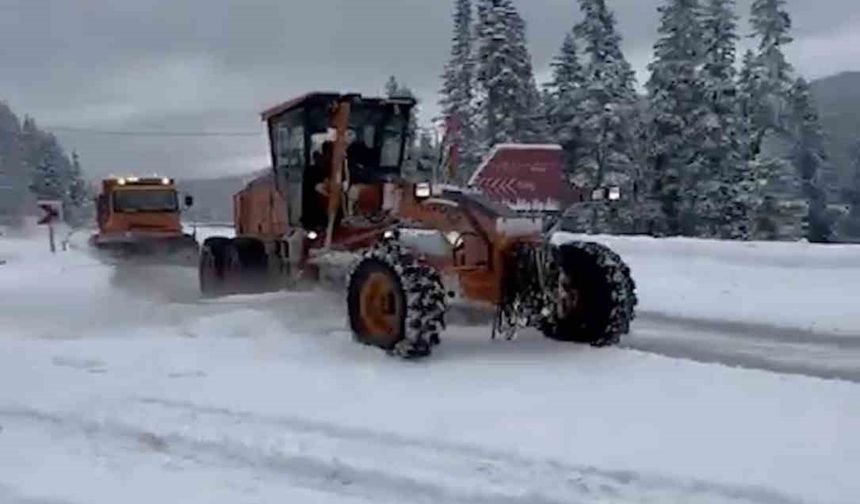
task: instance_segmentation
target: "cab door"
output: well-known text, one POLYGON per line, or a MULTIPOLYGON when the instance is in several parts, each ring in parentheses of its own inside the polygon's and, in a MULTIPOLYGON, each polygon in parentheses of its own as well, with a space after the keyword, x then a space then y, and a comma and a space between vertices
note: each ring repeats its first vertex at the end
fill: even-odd
POLYGON ((270 133, 275 164, 275 177, 278 189, 286 198, 288 220, 290 227, 302 228, 303 204, 305 196, 304 185, 304 173, 307 162, 307 149, 305 121, 305 108, 300 108, 295 110, 288 112, 273 120, 270 126, 270 133))

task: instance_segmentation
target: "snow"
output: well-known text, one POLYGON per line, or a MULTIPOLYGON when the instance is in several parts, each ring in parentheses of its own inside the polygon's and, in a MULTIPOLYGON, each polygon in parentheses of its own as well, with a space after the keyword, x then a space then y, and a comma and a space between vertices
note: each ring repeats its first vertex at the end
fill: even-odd
MULTIPOLYGON (((631 349, 599 349, 557 344, 529 332, 512 342, 490 341, 487 327, 450 327, 432 359, 406 363, 352 342, 345 323, 342 293, 304 291, 200 301, 195 295, 195 270, 115 268, 96 262, 80 246, 52 257, 40 235, 27 238, 0 237, 0 252, 12 258, 0 270, 0 381, 0 471, 0 501, 14 503, 288 502, 679 503, 853 503, 860 493, 855 471, 860 462, 860 384, 678 360, 631 349)), ((671 280, 692 297, 688 276, 701 275, 702 291, 718 285, 718 268, 781 269, 802 277, 837 274, 849 285, 854 273, 848 251, 823 251, 804 245, 748 245, 608 238, 631 263, 648 310, 675 295, 671 280), (802 265, 810 256, 827 258, 813 268, 802 265)), ((682 315, 722 316, 724 307, 714 306, 682 315)), ((839 301, 834 285, 822 300, 839 301)), ((823 284, 813 295, 825 296, 823 284)))
POLYGON ((678 238, 666 239, 639 237, 584 236, 560 233, 555 236, 556 243, 576 238, 602 242, 619 253, 631 267, 637 282, 640 301, 639 312, 692 319, 714 320, 766 325, 775 327, 849 336, 860 338, 860 294, 856 288, 860 283, 860 248, 853 245, 826 245, 780 242, 733 242, 678 238))

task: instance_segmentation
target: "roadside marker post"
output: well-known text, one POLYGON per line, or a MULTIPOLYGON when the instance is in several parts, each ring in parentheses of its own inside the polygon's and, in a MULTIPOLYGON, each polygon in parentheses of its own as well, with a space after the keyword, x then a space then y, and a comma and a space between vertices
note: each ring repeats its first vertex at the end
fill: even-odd
POLYGON ((41 200, 36 203, 45 214, 38 221, 38 225, 47 225, 49 232, 49 245, 52 253, 56 253, 54 222, 61 218, 62 210, 62 202, 54 200, 41 200))

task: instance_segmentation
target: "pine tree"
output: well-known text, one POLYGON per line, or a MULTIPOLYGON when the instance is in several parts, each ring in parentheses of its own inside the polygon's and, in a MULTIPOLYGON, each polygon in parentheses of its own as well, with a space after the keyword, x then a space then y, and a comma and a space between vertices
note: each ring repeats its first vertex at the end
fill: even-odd
POLYGON ((759 204, 755 216, 757 237, 764 239, 797 239, 807 235, 807 220, 810 210, 804 191, 804 183, 792 159, 793 148, 791 95, 794 84, 792 68, 785 57, 783 48, 793 40, 790 36, 791 20, 784 8, 785 0, 754 0, 751 12, 753 31, 759 42, 757 51, 751 60, 746 60, 742 76, 743 106, 747 119, 751 167, 759 184, 759 204))
POLYGON ((741 69, 737 79, 738 97, 738 103, 740 114, 741 127, 744 135, 747 139, 745 157, 751 163, 757 156, 760 142, 753 139, 758 121, 758 102, 761 77, 760 69, 757 65, 755 53, 751 50, 747 50, 742 58, 741 69))
POLYGON ((551 135, 564 149, 566 161, 565 170, 571 180, 576 166, 580 142, 580 120, 579 107, 584 95, 585 87, 584 71, 579 60, 578 51, 573 32, 567 34, 558 54, 551 63, 552 73, 552 79, 547 85, 545 91, 546 112, 548 117, 548 128, 551 135))
MULTIPOLYGON (((583 64, 584 84, 576 111, 580 143, 574 169, 574 182, 581 187, 619 186, 626 195, 632 194, 637 181, 639 168, 634 159, 633 151, 636 116, 636 100, 634 72, 622 53, 621 38, 617 33, 614 15, 606 6, 605 0, 579 0, 584 19, 574 27, 574 33, 582 43, 584 58, 583 64)), ((627 232, 633 228, 634 202, 627 198, 610 206, 596 206, 592 219, 591 232, 627 232)))
POLYGON ((524 22, 510 0, 480 0, 478 6, 478 22, 476 28, 478 47, 478 63, 475 75, 478 83, 477 110, 480 144, 484 152, 495 144, 525 141, 533 130, 534 111, 528 109, 538 95, 536 88, 529 54, 526 45, 524 22))
POLYGON ((63 165, 66 160, 54 137, 43 133, 37 128, 33 118, 26 117, 22 128, 28 165, 32 171, 31 191, 40 199, 63 200, 67 188, 64 175, 67 171, 63 165))
POLYGON ((827 212, 827 198, 822 181, 823 168, 828 158, 825 148, 825 138, 809 85, 805 79, 798 78, 790 95, 791 101, 793 149, 791 157, 795 168, 799 171, 803 186, 803 192, 809 207, 807 237, 811 242, 828 242, 833 240, 832 220, 827 212))
POLYGON ((440 106, 448 124, 455 128, 448 137, 448 142, 456 147, 457 169, 459 173, 457 182, 464 183, 480 161, 480 154, 476 138, 474 100, 475 71, 472 24, 473 12, 471 0, 455 0, 453 39, 450 58, 444 70, 440 106))
POLYGON ((399 95, 400 87, 395 77, 396 76, 391 75, 385 85, 386 96, 390 98, 396 97, 399 95))
POLYGON ((66 208, 67 220, 74 225, 81 225, 85 223, 90 216, 91 208, 91 198, 83 174, 78 153, 74 151, 72 152, 70 170, 68 176, 69 181, 64 203, 66 208))
POLYGON ((24 162, 21 141, 21 127, 19 119, 5 103, 0 102, 0 221, 5 221, 11 223, 18 223, 25 209, 27 190, 29 184, 27 172, 24 162))
POLYGON ((785 0, 754 0, 751 10, 751 22, 754 33, 759 39, 758 51, 752 66, 759 75, 752 108, 755 129, 753 153, 761 152, 766 135, 773 131, 783 131, 788 112, 787 101, 793 82, 792 75, 793 71, 784 54, 783 47, 793 41, 789 33, 792 24, 789 14, 784 10, 785 0))
POLYGON ((843 218, 840 225, 840 238, 847 239, 853 242, 860 242, 860 139, 858 139, 852 147, 849 153, 852 164, 853 174, 850 188, 845 190, 844 199, 848 207, 848 212, 843 218))
POLYGON ((30 189, 36 198, 61 201, 65 215, 72 219, 84 209, 87 204, 86 188, 79 162, 75 160, 70 160, 54 135, 41 131, 32 118, 26 117, 21 128, 21 137, 24 154, 24 161, 30 171, 31 177, 30 189))
POLYGON ((701 147, 703 163, 695 189, 696 199, 695 212, 698 224, 698 235, 728 239, 749 239, 751 235, 751 220, 754 198, 755 182, 747 161, 743 124, 741 120, 735 69, 737 34, 737 17, 734 12, 735 0, 708 0, 703 9, 702 22, 704 52, 701 72, 705 103, 708 115, 704 123, 704 141, 701 147))
POLYGON ((708 114, 704 98, 704 86, 698 70, 703 61, 699 4, 697 0, 667 0, 667 4, 659 9, 661 16, 658 41, 655 46, 655 59, 649 66, 651 77, 647 84, 650 101, 650 144, 654 185, 654 197, 662 207, 664 232, 671 235, 695 233, 697 223, 695 218, 696 188, 704 163, 700 147, 703 141, 704 125, 708 114))

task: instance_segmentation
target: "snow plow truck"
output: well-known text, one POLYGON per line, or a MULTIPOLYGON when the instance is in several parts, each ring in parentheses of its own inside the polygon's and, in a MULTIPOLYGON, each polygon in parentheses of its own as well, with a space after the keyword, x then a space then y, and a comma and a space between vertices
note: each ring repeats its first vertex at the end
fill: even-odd
POLYGON ((426 357, 441 340, 447 308, 454 302, 476 303, 494 309, 493 335, 512 337, 519 328, 534 327, 551 339, 602 346, 614 345, 629 331, 637 300, 630 270, 618 255, 601 244, 580 241, 554 246, 543 236, 540 219, 526 218, 476 192, 427 182, 409 182, 401 176, 408 139, 408 123, 414 99, 365 98, 357 94, 311 93, 262 112, 269 133, 272 172, 255 180, 234 196, 235 238, 212 237, 201 246, 199 273, 202 295, 211 296, 276 290, 320 280, 326 270, 344 271, 348 320, 356 340, 404 358, 426 357))
MULTIPOLYGON (((198 261, 199 247, 195 237, 183 232, 179 198, 174 179, 158 177, 118 177, 102 180, 100 193, 96 198, 97 216, 97 231, 90 239, 90 244, 103 256, 112 260, 133 259, 137 261, 195 266, 198 261)), ((193 203, 193 197, 185 196, 184 205, 189 208, 193 203)))

